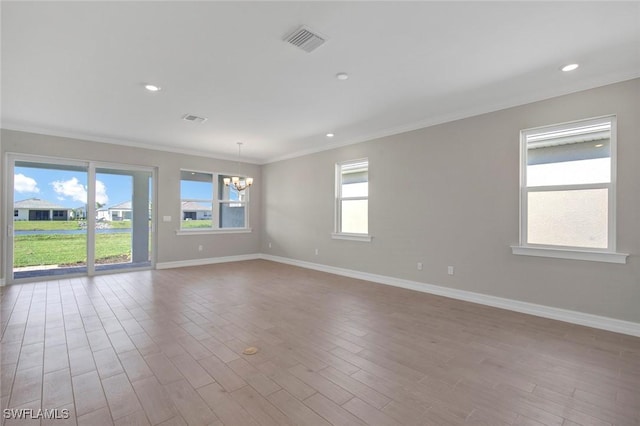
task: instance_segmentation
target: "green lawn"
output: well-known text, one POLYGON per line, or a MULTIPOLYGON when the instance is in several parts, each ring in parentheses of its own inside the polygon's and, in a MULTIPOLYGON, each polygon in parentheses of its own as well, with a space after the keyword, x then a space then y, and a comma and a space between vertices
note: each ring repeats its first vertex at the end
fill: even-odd
MULTIPOLYGON (((70 221, 14 221, 14 230, 22 230, 26 231, 39 230, 74 230, 81 229, 86 225, 86 221, 79 221, 74 220, 70 221)), ((98 226, 104 226, 115 229, 124 229, 131 228, 131 221, 116 221, 112 222, 100 222, 98 226)))
POLYGON ((181 229, 188 229, 207 228, 211 228, 212 226, 212 220, 183 220, 181 225, 181 229))
MULTIPOLYGON (((19 267, 45 265, 79 265, 86 264, 86 235, 42 234, 44 235, 22 235, 14 237, 14 267, 19 267)), ((116 234, 96 234, 96 263, 116 263, 129 261, 131 257, 131 233, 118 233, 116 234)))
POLYGON ((39 230, 76 230, 81 228, 78 221, 14 221, 14 230, 22 230, 26 231, 39 230))

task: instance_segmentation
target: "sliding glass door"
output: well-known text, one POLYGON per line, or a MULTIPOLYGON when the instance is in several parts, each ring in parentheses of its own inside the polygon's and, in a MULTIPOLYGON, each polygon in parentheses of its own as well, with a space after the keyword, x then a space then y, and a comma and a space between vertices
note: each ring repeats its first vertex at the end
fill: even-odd
POLYGON ((113 167, 103 168, 96 168, 96 208, 95 241, 95 271, 118 269, 151 265, 151 250, 152 204, 151 193, 152 173, 148 171, 135 170, 113 167), (107 188, 113 188, 110 201, 107 195, 107 188))
POLYGON ((71 274, 89 274, 117 269, 152 267, 153 228, 152 199, 153 169, 148 168, 86 162, 42 159, 38 157, 10 156, 8 181, 13 183, 9 189, 8 224, 7 264, 11 266, 10 281, 71 274))
POLYGON ((13 279, 87 272, 87 247, 86 202, 88 182, 88 171, 85 165, 76 163, 55 163, 24 161, 15 161, 13 177, 13 213, 6 216, 9 221, 13 217, 13 242, 12 247, 13 263, 13 279))

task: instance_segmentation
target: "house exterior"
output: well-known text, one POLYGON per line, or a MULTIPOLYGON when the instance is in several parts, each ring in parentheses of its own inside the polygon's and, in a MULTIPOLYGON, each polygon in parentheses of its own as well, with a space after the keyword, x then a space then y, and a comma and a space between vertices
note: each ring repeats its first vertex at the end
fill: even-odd
POLYGON ((64 221, 74 219, 74 214, 73 209, 67 208, 48 201, 34 198, 14 202, 14 221, 36 221, 53 220, 64 221))
POLYGON ((109 209, 106 207, 102 207, 96 210, 96 220, 101 221, 110 221, 109 209))
MULTIPOLYGON (((127 201, 114 205, 110 207, 102 207, 96 210, 96 219, 99 221, 121 221, 132 220, 132 216, 133 210, 131 201, 127 201)), ((149 216, 151 219, 151 204, 149 207, 149 216)))
POLYGON ((211 208, 205 205, 196 202, 190 201, 182 201, 182 220, 212 220, 212 212, 211 208))
POLYGON ((132 201, 127 201, 112 206, 107 209, 108 216, 108 220, 112 221, 116 221, 131 220, 132 218, 132 201))
POLYGON ((82 205, 84 206, 77 207, 73 209, 73 211, 74 219, 79 220, 83 220, 87 218, 87 210, 86 205, 82 205))

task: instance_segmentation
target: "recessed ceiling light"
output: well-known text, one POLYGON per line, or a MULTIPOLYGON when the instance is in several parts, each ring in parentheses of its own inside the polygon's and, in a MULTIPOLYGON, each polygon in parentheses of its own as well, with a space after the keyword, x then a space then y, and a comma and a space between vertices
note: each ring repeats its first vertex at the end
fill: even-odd
POLYGON ((346 73, 343 72, 336 74, 336 78, 339 80, 347 80, 349 77, 350 76, 346 73))
POLYGON ((157 92, 161 90, 161 87, 153 84, 145 84, 144 87, 147 90, 151 92, 157 92))
POLYGON ((327 132, 326 137, 331 138, 333 138, 335 135, 332 133, 328 133, 327 132))
POLYGON ((579 67, 579 64, 575 63, 571 64, 568 64, 562 67, 561 69, 563 72, 567 72, 575 70, 579 67))

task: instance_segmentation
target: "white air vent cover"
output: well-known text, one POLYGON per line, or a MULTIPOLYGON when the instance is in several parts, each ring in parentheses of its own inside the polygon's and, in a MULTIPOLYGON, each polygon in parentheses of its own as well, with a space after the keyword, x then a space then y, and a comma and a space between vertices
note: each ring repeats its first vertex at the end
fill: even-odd
POLYGON ((311 52, 320 46, 325 43, 326 39, 327 38, 313 31, 309 28, 305 26, 302 26, 283 40, 307 52, 311 52))
POLYGON ((182 117, 183 120, 196 123, 202 123, 206 121, 208 119, 204 117, 200 117, 192 114, 187 114, 182 117))

